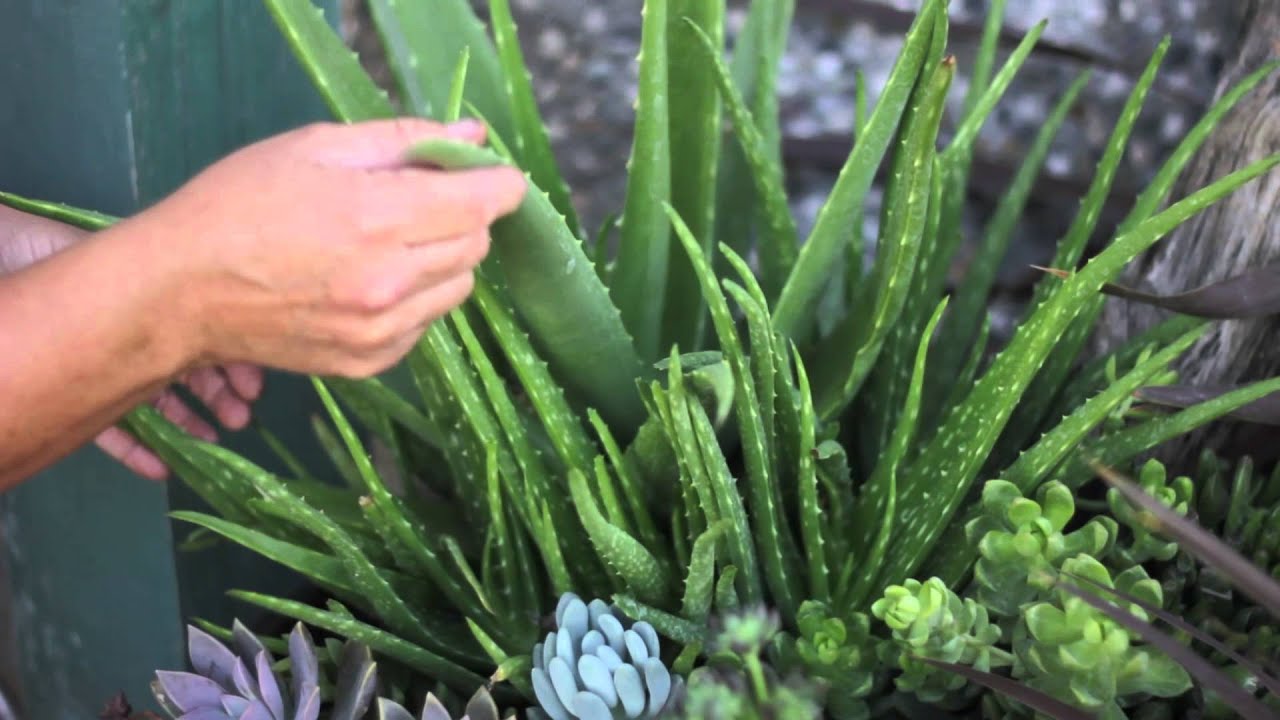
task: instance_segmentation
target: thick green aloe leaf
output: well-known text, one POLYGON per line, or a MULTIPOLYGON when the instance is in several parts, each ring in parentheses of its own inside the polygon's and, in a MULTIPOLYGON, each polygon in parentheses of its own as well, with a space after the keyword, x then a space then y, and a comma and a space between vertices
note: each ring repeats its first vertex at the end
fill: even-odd
POLYGON ((712 269, 683 221, 668 204, 667 213, 679 239, 692 260, 699 277, 721 348, 733 370, 736 397, 735 408, 743 442, 747 479, 749 503, 754 531, 760 545, 760 552, 773 604, 786 619, 793 619, 798 608, 798 578, 791 572, 796 554, 790 534, 786 532, 770 463, 753 380, 725 296, 717 285, 712 269))
MULTIPOLYGON (((725 0, 673 0, 669 12, 667 38, 668 49, 669 133, 671 148, 671 203, 688 222, 695 237, 701 241, 704 253, 711 257, 715 238, 717 173, 721 159, 721 102, 715 88, 714 69, 701 61, 699 30, 709 38, 718 58, 724 47, 725 0)), ((669 256, 661 347, 666 348, 677 345, 688 352, 702 348, 707 317, 697 278, 687 257, 677 252, 669 256)))
POLYGON ((937 67, 930 70, 929 78, 913 96, 913 108, 908 114, 893 167, 895 182, 886 195, 887 207, 878 257, 869 280, 874 304, 868 318, 861 318, 856 310, 835 332, 819 355, 828 357, 853 358, 848 364, 826 363, 829 372, 820 377, 817 409, 821 417, 830 418, 842 411, 856 395, 875 364, 907 301, 926 224, 937 137, 947 92, 955 72, 954 58, 947 58, 937 67))
POLYGON ((932 442, 923 450, 900 485, 898 529, 894 543, 895 550, 881 578, 909 578, 932 549, 961 504, 995 442, 1033 378, 1086 301, 1120 272, 1124 265, 1194 215, 1241 186, 1274 168, 1280 161, 1279 155, 1257 162, 1210 185, 1141 224, 1117 240, 1058 288, 1021 328, 969 394, 968 399, 949 414, 932 442))
POLYGON ((634 140, 628 165, 628 183, 621 225, 620 242, 610 289, 625 324, 635 339, 635 346, 642 358, 651 363, 666 353, 660 345, 670 246, 670 228, 663 216, 663 204, 669 200, 671 180, 667 36, 668 26, 668 0, 645 0, 642 12, 643 20, 634 140))
POLYGON ((509 102, 515 126, 515 147, 522 167, 527 170, 533 183, 547 192, 553 205, 566 218, 566 223, 574 235, 581 237, 582 231, 572 203, 570 191, 558 167, 545 126, 538 108, 531 78, 525 64, 519 43, 516 24, 507 0, 489 0, 489 9, 509 102))
MULTIPOLYGON (((358 59, 325 18, 323 11, 308 0, 263 0, 304 70, 309 76, 333 114, 339 121, 354 122, 393 117, 395 112, 386 92, 380 89, 363 69, 358 59)), ((447 68, 457 59, 456 51, 448 60, 447 68)))
POLYGON ((427 649, 393 634, 338 613, 326 611, 298 602, 245 591, 230 591, 229 596, 366 645, 375 653, 396 661, 428 677, 436 678, 458 692, 471 693, 485 682, 482 677, 427 649))
POLYGON ((716 548, 724 532, 729 525, 728 521, 720 521, 709 527, 694 543, 685 583, 681 614, 684 618, 701 623, 706 620, 710 612, 713 596, 716 561, 716 548))
POLYGON ((514 137, 513 112, 506 93, 506 79, 494 46, 468 0, 370 0, 369 9, 387 52, 387 58, 405 101, 416 115, 440 119, 445 117, 451 88, 449 80, 460 56, 466 51, 468 55, 468 79, 464 95, 466 101, 478 109, 503 139, 510 140, 514 137))
POLYGON ((692 622, 646 604, 628 594, 617 594, 611 597, 614 606, 628 618, 636 622, 648 622, 662 636, 681 644, 704 643, 707 639, 709 634, 704 624, 692 622))
MULTIPOLYGON (((635 379, 647 374, 624 327, 618 311, 583 250, 581 241, 573 235, 546 195, 532 188, 517 211, 493 225, 492 258, 496 257, 509 296, 560 384, 589 406, 597 409, 620 435, 629 436, 641 423, 642 408, 637 394, 633 390, 635 379)), ((462 168, 497 165, 503 162, 493 151, 453 142, 434 140, 418 144, 409 155, 416 161, 462 168)))
POLYGON ((816 466, 816 420, 809 381, 802 361, 798 352, 794 352, 794 365, 797 376, 798 393, 801 400, 798 460, 798 510, 802 538, 808 569, 809 597, 817 602, 830 603, 832 589, 829 570, 827 562, 829 551, 824 535, 827 528, 819 498, 818 482, 816 466))
POLYGON ((665 545, 662 541, 648 507, 646 491, 642 486, 632 460, 625 455, 606 423, 595 411, 588 411, 588 418, 596 432, 614 473, 618 476, 628 510, 637 528, 642 542, 652 551, 656 552, 665 545))
POLYGON ((847 245, 849 229, 870 188, 877 170, 893 138, 930 49, 936 13, 943 12, 943 0, 927 0, 907 36, 901 53, 859 140, 841 172, 829 198, 820 211, 814 229, 803 246, 774 311, 774 322, 779 331, 799 340, 807 335, 812 325, 814 308, 821 292, 834 268, 834 261, 847 245))

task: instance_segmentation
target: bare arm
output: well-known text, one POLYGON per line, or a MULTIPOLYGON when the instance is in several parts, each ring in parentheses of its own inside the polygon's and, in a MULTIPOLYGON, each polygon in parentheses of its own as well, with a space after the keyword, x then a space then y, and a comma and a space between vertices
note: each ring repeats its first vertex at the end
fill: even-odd
MULTIPOLYGON (((182 370, 190 352, 182 323, 162 320, 179 316, 174 305, 181 302, 175 270, 162 266, 161 255, 147 252, 151 240, 127 223, 97 235, 24 270, 0 278, 0 420, 0 491, 93 438, 129 409, 149 399, 182 370)), ((73 231, 65 234, 72 243, 76 239, 73 231)))

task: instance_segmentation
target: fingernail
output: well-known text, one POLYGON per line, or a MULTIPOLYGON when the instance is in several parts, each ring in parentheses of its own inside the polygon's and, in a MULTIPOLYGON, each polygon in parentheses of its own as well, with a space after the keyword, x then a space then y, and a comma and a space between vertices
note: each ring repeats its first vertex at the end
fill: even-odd
POLYGON ((461 136, 468 137, 473 136, 485 130, 485 126, 479 121, 475 119, 467 118, 446 125, 446 131, 452 136, 461 136))

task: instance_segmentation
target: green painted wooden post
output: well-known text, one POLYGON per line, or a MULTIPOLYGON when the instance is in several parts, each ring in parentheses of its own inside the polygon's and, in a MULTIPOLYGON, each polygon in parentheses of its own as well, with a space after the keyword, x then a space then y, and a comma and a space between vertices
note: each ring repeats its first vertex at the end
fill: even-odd
MULTIPOLYGON (((247 0, 0 0, 0 189, 126 215, 158 199, 212 161, 249 142, 327 115, 260 3, 247 0)), ((197 504, 185 488, 151 484, 133 477, 89 447, 0 499, 0 523, 11 569, 25 717, 34 720, 83 720, 96 717, 105 699, 123 689, 138 707, 150 705, 147 685, 155 667, 183 667, 183 618, 199 616, 226 623, 234 610, 221 594, 229 586, 266 588, 282 593, 298 586, 276 568, 228 547, 191 554, 176 553, 173 546, 187 531, 170 525, 166 511, 197 504)), ((301 431, 316 406, 307 382, 274 374, 259 408, 259 417, 283 434, 301 431)), ((227 443, 265 463, 266 450, 247 438, 230 438, 227 443)), ((336 0, 327 0, 329 18, 336 21, 336 0)))

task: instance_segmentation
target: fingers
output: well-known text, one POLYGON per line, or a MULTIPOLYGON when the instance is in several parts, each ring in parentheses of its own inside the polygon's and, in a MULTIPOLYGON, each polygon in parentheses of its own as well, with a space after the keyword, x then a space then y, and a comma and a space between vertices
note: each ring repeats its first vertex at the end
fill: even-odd
POLYGON ((217 440, 217 433, 212 427, 182 402, 176 394, 170 391, 165 391, 154 405, 167 419, 193 436, 202 440, 213 442, 217 440))
POLYGON ((344 125, 336 124, 317 125, 304 130, 300 140, 307 149, 315 153, 315 157, 334 165, 363 170, 377 170, 404 167, 405 152, 417 142, 434 138, 445 138, 475 144, 483 143, 486 135, 486 127, 476 120, 465 120, 446 125, 415 118, 397 118, 344 125))
POLYGON ((186 384, 200 400, 214 415, 223 426, 233 430, 240 430, 248 424, 251 410, 249 402, 237 392, 229 380, 229 376, 220 369, 215 367, 196 369, 187 375, 186 384))
POLYGON ((261 367, 254 365, 242 363, 234 363, 223 367, 223 370, 236 393, 247 402, 251 403, 257 400, 262 393, 264 381, 264 373, 261 367))
POLYGON ((490 167, 467 170, 451 171, 407 169, 370 176, 362 185, 356 202, 360 212, 359 221, 367 237, 382 237, 388 244, 411 245, 485 230, 497 220, 519 208, 527 190, 527 181, 520 171, 511 167, 490 167))
POLYGON ((339 305, 361 313, 376 313, 386 311, 409 296, 460 273, 469 272, 482 262, 488 252, 490 244, 488 234, 481 232, 420 245, 408 249, 399 246, 382 248, 365 254, 361 259, 361 266, 335 278, 331 290, 332 299, 339 305))
POLYGON ((160 481, 166 479, 169 471, 160 458, 149 451, 137 440, 120 428, 112 427, 100 434, 94 443, 108 455, 119 462, 131 471, 150 480, 160 481))

